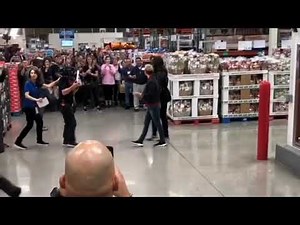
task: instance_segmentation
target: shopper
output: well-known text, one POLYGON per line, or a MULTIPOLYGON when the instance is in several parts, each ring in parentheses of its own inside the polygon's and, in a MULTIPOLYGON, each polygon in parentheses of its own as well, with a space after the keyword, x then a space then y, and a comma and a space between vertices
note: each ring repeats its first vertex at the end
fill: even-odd
MULTIPOLYGON (((168 74, 167 70, 164 65, 163 59, 159 56, 156 56, 152 58, 152 63, 154 71, 154 76, 157 80, 160 87, 160 104, 161 102, 160 116, 164 133, 165 139, 169 139, 168 125, 167 114, 167 105, 171 98, 170 92, 168 88, 168 74)), ((152 122, 152 137, 147 140, 151 140, 156 139, 157 135, 157 129, 154 122, 152 122)))
MULTIPOLYGON (((131 72, 132 74, 131 78, 129 78, 133 83, 133 92, 137 92, 142 93, 145 87, 145 85, 147 82, 147 77, 144 72, 144 69, 142 60, 140 57, 136 57, 136 65, 131 72)), ((139 111, 140 104, 140 100, 138 96, 136 95, 134 95, 134 109, 135 111, 139 111)))
POLYGON ((65 161, 65 173, 59 180, 60 188, 54 188, 50 195, 53 197, 114 197, 112 196, 121 197, 131 197, 132 195, 128 190, 124 177, 118 168, 114 165, 114 161, 112 155, 105 145, 100 142, 92 140, 88 140, 80 143, 72 150, 68 154, 65 161))
POLYGON ((93 59, 91 55, 86 56, 86 65, 83 67, 81 75, 82 76, 84 85, 83 88, 84 93, 83 106, 84 111, 87 111, 88 99, 93 99, 94 103, 95 107, 96 105, 97 110, 101 110, 101 108, 99 102, 99 88, 98 90, 99 79, 98 68, 97 70, 96 64, 93 63, 93 59))
POLYGON ((27 124, 26 125, 17 138, 14 145, 15 147, 23 150, 28 148, 21 143, 33 126, 34 121, 36 122, 37 144, 40 145, 46 146, 50 143, 43 141, 43 120, 38 107, 37 102, 42 102, 43 100, 41 97, 41 87, 51 88, 58 83, 59 79, 49 84, 42 83, 40 80, 41 78, 41 74, 38 68, 34 67, 29 70, 29 80, 25 83, 24 92, 25 92, 24 107, 23 111, 25 111, 27 124))
POLYGON ((141 147, 143 146, 143 142, 147 134, 148 130, 151 120, 153 121, 158 130, 160 138, 159 142, 154 145, 154 146, 158 146, 163 147, 167 145, 165 141, 165 139, 160 119, 160 88, 158 83, 156 79, 154 78, 153 73, 153 66, 149 64, 145 66, 145 73, 148 78, 148 80, 144 90, 143 93, 135 92, 134 94, 144 101, 147 107, 147 112, 145 117, 144 126, 142 133, 138 140, 132 142, 136 145, 141 147))
POLYGON ((127 58, 125 61, 125 65, 124 66, 121 70, 121 74, 122 82, 126 83, 125 84, 125 109, 130 109, 131 104, 130 103, 130 99, 132 95, 133 91, 133 84, 131 79, 130 79, 132 75, 133 66, 132 65, 131 59, 127 58))
POLYGON ((114 103, 115 107, 116 106, 118 105, 119 97, 119 87, 121 80, 121 75, 120 70, 121 72, 121 66, 119 64, 119 58, 117 57, 113 59, 113 66, 114 66, 116 71, 115 78, 115 83, 113 93, 114 99, 113 97, 114 103))
POLYGON ((104 63, 101 67, 102 82, 105 99, 105 103, 106 107, 111 107, 112 105, 112 101, 113 91, 115 84, 115 79, 116 69, 111 63, 110 65, 111 60, 109 56, 106 56, 105 61, 105 65, 104 63))
POLYGON ((65 125, 64 124, 63 139, 63 145, 69 147, 73 147, 77 145, 76 141, 75 132, 76 126, 77 124, 74 113, 75 113, 76 102, 74 100, 74 96, 76 92, 80 86, 80 83, 76 82, 76 69, 70 66, 65 66, 61 72, 62 77, 61 78, 58 85, 59 87, 59 102, 61 113, 62 113, 65 125))

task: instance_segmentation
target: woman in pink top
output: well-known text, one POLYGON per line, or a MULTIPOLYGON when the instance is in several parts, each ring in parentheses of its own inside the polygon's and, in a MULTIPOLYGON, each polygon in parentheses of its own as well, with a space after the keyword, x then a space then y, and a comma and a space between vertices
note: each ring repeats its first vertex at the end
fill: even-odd
POLYGON ((115 67, 111 64, 110 63, 111 60, 109 56, 106 56, 105 59, 105 64, 104 64, 101 66, 102 82, 105 99, 106 106, 110 107, 112 104, 112 99, 113 91, 115 83, 115 75, 117 71, 115 67))

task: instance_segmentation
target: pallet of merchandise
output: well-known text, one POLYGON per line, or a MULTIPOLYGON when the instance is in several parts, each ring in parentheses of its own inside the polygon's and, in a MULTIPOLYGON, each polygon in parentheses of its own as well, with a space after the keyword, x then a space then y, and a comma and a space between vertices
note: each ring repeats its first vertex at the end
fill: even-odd
POLYGON ((168 105, 167 114, 170 119, 174 124, 179 125, 177 124, 192 123, 197 124, 207 122, 215 123, 219 123, 218 110, 218 98, 209 97, 209 98, 190 97, 185 99, 179 98, 171 100, 168 105))
POLYGON ((221 112, 220 112, 223 123, 228 123, 232 121, 246 121, 251 120, 258 116, 259 94, 260 82, 268 79, 268 70, 253 70, 251 71, 239 71, 223 72, 222 75, 221 101, 221 112))
POLYGON ((289 95, 289 91, 290 87, 289 88, 290 75, 290 71, 269 71, 269 76, 268 74, 270 85, 271 83, 270 104, 270 120, 277 119, 287 118, 288 112, 288 104, 286 101, 286 96, 289 95))
POLYGON ((203 74, 187 74, 177 75, 169 74, 168 79, 169 77, 169 88, 171 95, 172 99, 178 99, 182 98, 183 99, 192 97, 203 98, 219 98, 219 81, 220 73, 205 73, 203 74))
POLYGON ((258 118, 258 113, 240 113, 238 114, 232 114, 222 115, 221 122, 224 123, 229 123, 237 121, 250 121, 257 120, 258 118))

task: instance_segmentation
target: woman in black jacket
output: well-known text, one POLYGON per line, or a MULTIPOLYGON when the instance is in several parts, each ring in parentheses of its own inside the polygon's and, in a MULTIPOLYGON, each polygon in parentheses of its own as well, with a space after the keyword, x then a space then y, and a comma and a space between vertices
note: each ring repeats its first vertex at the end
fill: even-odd
MULTIPOLYGON (((154 76, 157 80, 160 87, 160 92, 161 90, 160 97, 161 108, 160 111, 160 117, 164 133, 165 139, 169 139, 168 125, 167 114, 167 104, 171 99, 170 90, 169 92, 168 85, 168 73, 163 60, 160 56, 156 56, 152 58, 151 62, 153 66, 154 70, 154 76)), ((146 140, 152 140, 156 138, 157 136, 157 129, 154 123, 152 121, 152 137, 146 140)))

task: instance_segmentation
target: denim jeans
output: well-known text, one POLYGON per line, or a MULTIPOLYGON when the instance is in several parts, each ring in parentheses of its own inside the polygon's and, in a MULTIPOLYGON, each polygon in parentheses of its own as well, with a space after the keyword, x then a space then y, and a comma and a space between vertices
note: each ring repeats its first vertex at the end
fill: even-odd
POLYGON ((160 118, 160 106, 158 105, 156 106, 148 106, 144 122, 144 127, 141 135, 138 140, 138 141, 143 142, 147 134, 151 120, 152 120, 155 125, 155 126, 157 129, 160 137, 160 141, 161 143, 165 143, 165 139, 163 130, 160 118))
POLYGON ((134 93, 133 92, 133 83, 125 82, 125 105, 128 107, 130 107, 130 94, 134 93))

